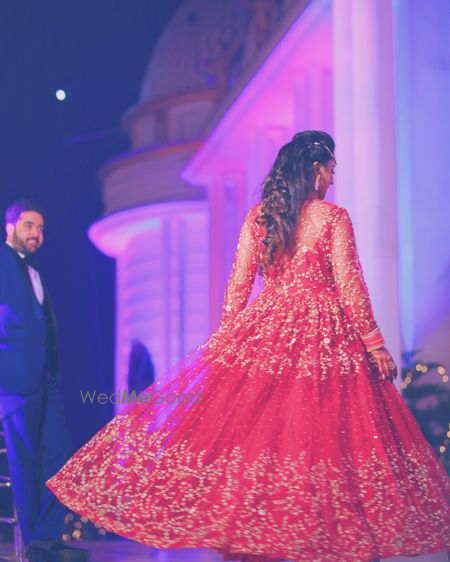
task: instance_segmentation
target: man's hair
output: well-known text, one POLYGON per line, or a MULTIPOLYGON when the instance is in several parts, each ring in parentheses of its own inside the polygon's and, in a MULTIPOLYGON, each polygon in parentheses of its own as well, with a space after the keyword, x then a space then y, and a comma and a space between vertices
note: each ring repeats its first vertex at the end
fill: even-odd
POLYGON ((45 215, 42 209, 37 205, 30 201, 26 199, 19 199, 10 204, 5 213, 5 224, 16 224, 20 218, 21 213, 25 211, 33 211, 38 213, 42 215, 45 220, 45 215))

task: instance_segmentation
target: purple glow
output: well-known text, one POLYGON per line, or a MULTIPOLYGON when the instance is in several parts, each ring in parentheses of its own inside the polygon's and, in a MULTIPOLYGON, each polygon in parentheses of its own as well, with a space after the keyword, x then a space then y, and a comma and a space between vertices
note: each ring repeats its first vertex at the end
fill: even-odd
MULTIPOLYGON (((89 231, 90 240, 104 253, 116 259, 116 390, 126 389, 129 354, 133 340, 137 340, 145 345, 155 365, 156 377, 206 337, 208 329, 208 279, 205 273, 207 269, 207 223, 206 204, 202 201, 177 201, 149 205, 124 211, 106 217, 94 224, 89 231)), ((124 406, 119 404, 118 409, 124 406)))

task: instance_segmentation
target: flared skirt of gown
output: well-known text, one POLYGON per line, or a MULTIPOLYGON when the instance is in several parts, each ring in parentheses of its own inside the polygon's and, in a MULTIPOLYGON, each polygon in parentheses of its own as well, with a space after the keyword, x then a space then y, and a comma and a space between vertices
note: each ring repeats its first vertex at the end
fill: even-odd
POLYGON ((293 296, 287 307, 285 297, 265 299, 262 293, 231 322, 226 323, 172 367, 79 449, 46 484, 68 508, 115 533, 157 548, 210 548, 222 554, 225 560, 292 560, 318 562, 352 562, 437 551, 450 546, 449 506, 450 479, 393 383, 379 378, 351 324, 346 320, 332 292, 293 296))

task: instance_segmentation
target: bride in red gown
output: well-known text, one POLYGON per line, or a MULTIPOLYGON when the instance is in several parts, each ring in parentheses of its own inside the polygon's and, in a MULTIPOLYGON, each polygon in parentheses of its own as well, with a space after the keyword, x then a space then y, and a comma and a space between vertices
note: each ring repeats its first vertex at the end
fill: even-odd
POLYGON ((67 507, 112 532, 157 548, 209 548, 222 554, 224 560, 265 561, 354 562, 437 551, 450 546, 449 508, 450 480, 392 381, 398 375, 374 317, 358 257, 351 220, 345 208, 323 201, 335 167, 334 142, 328 134, 314 130, 298 134, 281 149, 263 186, 261 201, 250 209, 243 224, 223 305, 222 322, 218 330, 169 369, 76 452, 46 484, 67 507), (263 274, 265 288, 246 307, 256 274, 263 274))

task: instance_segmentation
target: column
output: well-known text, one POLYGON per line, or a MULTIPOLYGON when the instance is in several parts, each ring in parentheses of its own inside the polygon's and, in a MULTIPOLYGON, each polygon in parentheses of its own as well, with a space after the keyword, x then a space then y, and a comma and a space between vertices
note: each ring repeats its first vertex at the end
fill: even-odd
MULTIPOLYGON (((90 227, 89 237, 100 251, 116 259, 116 346, 115 369, 116 391, 127 389, 128 362, 132 344, 136 340, 145 346, 154 362, 156 379, 179 359, 205 340, 208 335, 208 256, 207 251, 208 229, 207 209, 204 201, 193 200, 158 203, 127 210, 105 217, 90 227)), ((122 403, 117 405, 117 412, 123 407, 122 403)))
POLYGON ((334 45, 335 136, 337 162, 338 160, 336 202, 347 208, 354 222, 360 256, 377 318, 390 350, 399 366, 401 349, 399 305, 396 174, 395 142, 393 17, 391 0, 335 0, 333 7, 334 45))
POLYGON ((299 76, 294 85, 294 122, 295 132, 307 130, 323 130, 333 135, 333 109, 332 86, 332 73, 331 69, 316 63, 314 63, 300 69, 299 76))
POLYGON ((218 177, 208 188, 209 222, 208 234, 209 272, 209 330, 211 332, 217 329, 221 320, 221 312, 226 280, 225 264, 226 258, 226 247, 224 242, 226 235, 224 212, 225 202, 225 185, 223 177, 218 177))

